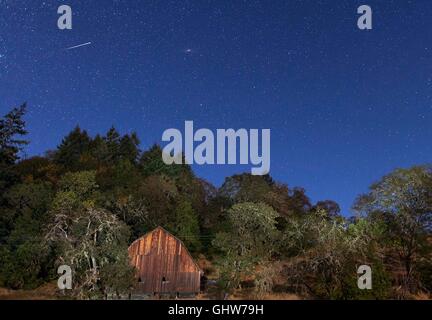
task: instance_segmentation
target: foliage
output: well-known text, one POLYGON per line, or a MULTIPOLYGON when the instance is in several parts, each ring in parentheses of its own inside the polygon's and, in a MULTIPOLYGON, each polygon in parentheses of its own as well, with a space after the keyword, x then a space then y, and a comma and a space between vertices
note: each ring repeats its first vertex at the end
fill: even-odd
POLYGON ((229 291, 235 289, 239 286, 242 276, 250 275, 258 264, 263 263, 269 259, 274 251, 277 234, 276 221, 277 214, 270 206, 260 203, 254 203, 246 202, 234 205, 228 212, 228 218, 230 226, 228 231, 218 233, 214 241, 214 245, 223 253, 223 257, 220 262, 223 286, 229 291))
POLYGON ((49 253, 49 249, 43 242, 42 228, 47 218, 47 209, 51 202, 52 198, 52 190, 49 184, 43 183, 28 183, 15 185, 6 193, 5 198, 9 207, 2 212, 2 226, 8 228, 2 232, 4 241, 0 255, 0 259, 3 263, 3 267, 0 270, 0 283, 9 287, 16 288, 33 288, 42 283, 42 281, 48 278, 50 274, 49 253))
POLYGON ((14 108, 2 118, 0 118, 0 205, 3 201, 2 196, 10 186, 17 182, 17 177, 12 167, 19 158, 19 153, 26 144, 28 144, 28 141, 18 138, 27 134, 25 127, 25 122, 23 119, 26 109, 26 103, 17 108, 14 108))
POLYGON ((58 147, 54 157, 55 162, 61 165, 70 170, 77 170, 79 166, 82 155, 88 151, 91 140, 86 131, 77 126, 73 131, 66 136, 58 147))
POLYGON ((15 163, 19 158, 18 153, 24 145, 28 144, 27 140, 18 139, 17 136, 23 136, 27 134, 27 132, 25 129, 25 121, 22 119, 26 111, 26 104, 19 106, 21 107, 13 108, 10 112, 0 119, 0 165, 11 165, 15 163))
POLYGON ((49 227, 46 237, 57 249, 58 256, 58 263, 70 265, 74 272, 74 293, 79 297, 98 297, 107 295, 112 290, 125 292, 132 287, 133 271, 128 262, 127 251, 127 243, 129 236, 129 231, 126 225, 120 221, 115 215, 101 208, 96 207, 94 199, 97 198, 97 185, 95 179, 95 172, 89 172, 67 173, 60 183, 60 189, 54 198, 51 213, 53 222, 49 227))
POLYGON ((198 252, 201 246, 200 241, 199 235, 200 237, 199 223, 198 218, 190 202, 183 200, 176 206, 175 213, 175 217, 174 222, 171 228, 174 234, 178 236, 192 252, 198 252))
MULTIPOLYGON (((326 212, 320 209, 305 218, 299 223, 293 226, 292 230, 288 229, 284 238, 284 245, 293 247, 292 252, 296 253, 285 270, 291 286, 296 288, 300 293, 306 293, 319 298, 330 298, 339 299, 358 298, 363 293, 357 288, 353 288, 356 283, 356 271, 358 266, 363 264, 370 265, 371 257, 380 257, 375 240, 379 238, 381 227, 373 225, 363 219, 359 220, 354 224, 347 224, 329 220, 326 212)), ((385 297, 387 286, 386 279, 382 279, 383 284, 374 286, 373 293, 368 293, 371 295, 375 294, 381 298, 385 297)), ((375 264, 380 266, 379 259, 375 264)), ((377 275, 374 271, 374 280, 377 275)))
POLYGON ((165 175, 171 177, 175 177, 184 172, 189 173, 192 171, 188 165, 168 165, 163 162, 162 157, 162 149, 157 145, 153 145, 150 149, 144 152, 143 153, 139 161, 140 167, 142 172, 144 176, 157 175, 165 175))
POLYGON ((134 273, 129 264, 126 247, 134 240, 158 226, 164 227, 182 240, 195 255, 204 254, 206 259, 216 264, 223 291, 230 292, 242 287, 242 282, 251 285, 257 298, 272 292, 276 284, 306 297, 342 299, 375 299, 409 297, 409 293, 431 292, 432 248, 432 170, 429 165, 396 170, 371 186, 368 193, 360 196, 355 203, 356 217, 346 218, 335 201, 327 200, 312 203, 304 189, 275 181, 270 175, 256 176, 244 173, 227 177, 220 189, 196 176, 189 165, 168 165, 163 162, 161 146, 155 145, 142 152, 137 133, 122 134, 113 126, 104 134, 92 136, 78 126, 65 137, 56 149, 28 159, 20 159, 20 152, 27 143, 24 117, 26 109, 25 104, 0 119, 0 286, 17 289, 32 288, 56 278, 56 266, 69 263, 74 269, 74 296, 84 298, 101 298, 111 294, 128 293, 134 281, 134 273), (362 264, 371 265, 373 272, 373 290, 358 290, 356 269, 362 264))
POLYGON ((355 208, 364 214, 368 215, 372 221, 385 223, 387 227, 385 237, 389 255, 394 254, 398 256, 400 264, 404 271, 404 276, 402 283, 406 291, 415 291, 421 286, 418 280, 418 271, 417 264, 420 259, 428 257, 432 251, 430 236, 432 229, 432 169, 428 166, 418 166, 408 169, 398 169, 371 186, 368 194, 358 198, 355 208))

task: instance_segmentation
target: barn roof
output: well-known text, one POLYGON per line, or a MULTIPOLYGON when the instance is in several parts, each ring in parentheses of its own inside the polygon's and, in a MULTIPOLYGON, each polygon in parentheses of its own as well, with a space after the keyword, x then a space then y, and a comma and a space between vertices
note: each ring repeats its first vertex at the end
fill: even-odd
POLYGON ((175 236, 171 233, 161 226, 159 226, 157 227, 151 231, 147 232, 143 235, 132 242, 129 246, 129 248, 136 242, 144 238, 148 235, 157 231, 160 230, 179 241, 185 250, 187 254, 190 258, 194 264, 200 272, 204 272, 202 270, 196 262, 194 258, 192 256, 187 248, 187 247, 183 242, 182 240, 175 236))

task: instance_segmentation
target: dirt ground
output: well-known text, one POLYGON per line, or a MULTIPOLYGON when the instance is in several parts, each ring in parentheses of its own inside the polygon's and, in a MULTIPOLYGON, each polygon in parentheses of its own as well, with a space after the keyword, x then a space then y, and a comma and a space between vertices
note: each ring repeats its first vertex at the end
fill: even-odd
MULTIPOLYGON (((58 294, 57 288, 55 283, 50 283, 42 286, 34 290, 13 290, 2 288, 0 288, 0 300, 54 300, 63 299, 58 294)), ((281 293, 275 294, 270 294, 260 297, 260 300, 300 300, 301 298, 295 294, 281 293)), ((256 297, 253 297, 246 293, 237 293, 228 297, 229 300, 234 300, 257 299, 256 297)), ((202 293, 195 297, 185 298, 187 300, 212 300, 218 298, 211 294, 206 293, 202 293)))
POLYGON ((0 300, 56 300, 60 298, 57 294, 57 288, 55 283, 49 283, 44 285, 34 290, 13 290, 2 288, 0 288, 0 300))

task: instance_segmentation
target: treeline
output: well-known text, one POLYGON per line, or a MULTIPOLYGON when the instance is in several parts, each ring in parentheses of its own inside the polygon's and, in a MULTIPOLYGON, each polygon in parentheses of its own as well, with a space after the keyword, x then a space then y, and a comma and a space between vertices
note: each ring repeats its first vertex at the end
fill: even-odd
POLYGON ((396 170, 371 186, 367 194, 359 196, 353 208, 359 213, 353 218, 343 218, 336 202, 328 200, 312 204, 302 188, 291 188, 274 180, 269 176, 236 175, 226 178, 220 189, 195 176, 189 165, 166 165, 162 160, 162 149, 156 145, 145 151, 140 150, 137 134, 122 135, 113 127, 104 135, 90 136, 78 126, 64 138, 55 150, 46 152, 45 156, 19 159, 20 152, 27 143, 24 118, 26 105, 14 109, 0 120, 0 286, 30 289, 57 278, 57 266, 64 264, 70 265, 74 272, 74 296, 81 298, 102 298, 109 294, 127 292, 135 285, 134 272, 128 262, 127 247, 135 239, 158 226, 163 226, 183 241, 195 257, 204 257, 212 263, 211 272, 217 274, 219 292, 228 293, 249 290, 258 297, 272 292, 289 292, 312 298, 352 299, 369 298, 408 298, 420 293, 429 293, 432 289, 431 233, 432 229, 432 169, 428 165, 396 170), (372 269, 373 290, 359 290, 357 286, 357 268, 361 265, 370 265, 372 269))

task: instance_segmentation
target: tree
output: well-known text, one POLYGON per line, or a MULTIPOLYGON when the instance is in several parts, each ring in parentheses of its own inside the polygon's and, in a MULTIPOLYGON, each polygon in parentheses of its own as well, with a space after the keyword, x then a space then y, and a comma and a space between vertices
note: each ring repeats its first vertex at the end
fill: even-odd
POLYGON ((12 169, 13 166, 19 158, 19 153, 26 144, 28 144, 28 141, 18 138, 27 134, 25 127, 25 121, 23 120, 26 110, 26 104, 24 104, 19 107, 14 108, 0 120, 0 195, 2 195, 6 190, 9 187, 16 181, 16 176, 12 169))
POLYGON ((228 212, 228 219, 230 224, 229 231, 217 233, 214 244, 222 253, 220 262, 223 287, 229 291, 235 289, 239 286, 242 277, 252 274, 255 269, 258 265, 266 262, 271 257, 275 250, 275 245, 278 235, 276 227, 276 218, 278 215, 272 208, 265 204, 245 202, 234 205, 228 212))
POLYGON ((119 144, 119 158, 122 160, 127 160, 131 163, 135 164, 137 161, 140 154, 139 146, 140 142, 136 133, 135 132, 130 135, 127 134, 122 137, 119 144))
POLYGON ((201 245, 199 237, 200 233, 198 218, 190 202, 186 200, 181 200, 177 205, 175 211, 175 218, 174 223, 171 228, 174 234, 184 242, 186 246, 193 252, 199 251, 201 245))
POLYGON ((66 219, 59 221, 53 225, 48 234, 48 240, 56 242, 56 246, 60 246, 58 262, 62 264, 70 265, 74 272, 74 292, 80 297, 105 296, 110 293, 128 293, 133 284, 133 270, 129 263, 127 253, 127 243, 129 236, 128 228, 116 218, 116 216, 104 210, 89 206, 70 219, 66 219), (68 230, 67 235, 63 230, 68 230))
POLYGON ((36 220, 27 214, 25 214, 17 219, 14 225, 14 229, 8 238, 6 243, 2 248, 0 255, 0 259, 2 262, 2 267, 0 271, 0 285, 15 289, 32 289, 43 283, 43 281, 50 280, 49 276, 53 266, 50 262, 49 249, 45 244, 39 228, 40 222, 36 220))
POLYGON ((80 199, 84 200, 95 199, 91 197, 96 194, 98 187, 96 180, 96 175, 95 171, 82 171, 74 173, 68 172, 62 178, 59 184, 59 191, 54 202, 54 206, 56 206, 56 200, 61 199, 62 193, 68 193, 73 194, 77 197, 77 201, 76 205, 81 205, 80 199))
POLYGON ((260 176, 256 176, 246 173, 237 175, 226 178, 217 195, 226 198, 231 204, 243 202, 262 202, 269 205, 280 214, 281 218, 285 219, 294 215, 302 215, 310 211, 312 206, 309 199, 306 195, 304 189, 296 187, 289 189, 287 185, 275 182, 269 175, 260 176))
POLYGON ((78 172, 66 174, 60 183, 60 189, 57 193, 51 209, 52 221, 45 237, 58 253, 58 263, 70 265, 74 272, 74 292, 78 297, 85 298, 94 296, 101 297, 113 292, 118 293, 126 292, 132 287, 133 270, 129 265, 127 254, 127 242, 129 238, 129 228, 113 214, 97 206, 98 193, 95 178, 95 172, 78 172))
POLYGON ((59 179, 61 170, 55 163, 46 157, 35 156, 30 158, 19 161, 15 166, 14 170, 16 174, 20 177, 22 182, 27 182, 31 183, 35 181, 49 182, 53 184, 57 183, 59 179))
POLYGON ((97 175, 97 180, 100 186, 103 191, 115 194, 116 196, 120 196, 132 194, 139 186, 143 178, 139 171, 137 167, 127 159, 121 159, 113 165, 109 166, 102 166, 98 168, 97 175))
POLYGON ((132 195, 121 195, 110 203, 109 206, 112 212, 115 213, 118 218, 129 226, 131 230, 131 236, 130 240, 133 241, 144 234, 149 228, 152 224, 148 210, 145 204, 145 200, 136 196, 132 195))
POLYGON ((102 165, 106 164, 106 160, 108 157, 108 148, 104 138, 101 135, 97 134, 91 141, 89 147, 89 157, 94 160, 96 165, 95 165, 93 169, 99 168, 102 165))
POLYGON ((19 136, 23 136, 27 134, 27 132, 25 129, 25 121, 22 119, 26 111, 26 104, 24 104, 19 107, 14 108, 0 120, 0 164, 5 165, 11 165, 15 163, 19 158, 18 153, 24 145, 28 144, 28 141, 16 138, 19 136))
POLYGON ((247 202, 263 202, 267 193, 271 190, 271 186, 273 185, 273 181, 269 175, 260 176, 243 173, 245 174, 235 175, 226 178, 223 184, 219 190, 219 194, 229 199, 234 203, 247 202))
POLYGON ((328 217, 328 219, 334 219, 341 218, 340 213, 340 208, 338 204, 334 201, 330 200, 325 200, 323 201, 318 201, 314 207, 311 209, 315 211, 322 210, 323 210, 327 213, 328 217))
POLYGON ((105 161, 110 164, 114 164, 118 159, 119 157, 119 153, 120 143, 121 137, 117 130, 113 127, 111 127, 104 138, 107 148, 107 152, 106 156, 105 161))
POLYGON ((81 169, 80 164, 81 156, 88 152, 91 140, 86 131, 77 126, 63 139, 61 143, 58 147, 54 157, 55 162, 61 165, 66 169, 75 171, 81 169))
POLYGON ((175 217, 174 213, 179 194, 174 180, 164 175, 154 175, 146 178, 141 182, 141 184, 134 194, 134 198, 138 201, 142 202, 148 211, 148 220, 149 225, 146 226, 146 232, 158 226, 164 227, 168 229, 175 217))
POLYGON ((387 244, 394 248, 404 269, 403 286, 407 289, 413 290, 419 287, 415 276, 418 260, 428 255, 432 251, 430 240, 432 229, 432 168, 428 166, 416 166, 408 169, 398 169, 385 176, 378 182, 372 185, 368 194, 362 196, 356 201, 355 209, 361 213, 366 215, 373 221, 383 221, 387 227, 386 234, 387 244))
POLYGON ((279 219, 279 221, 284 220, 286 221, 293 217, 300 216, 304 215, 310 211, 312 207, 309 198, 307 197, 304 189, 296 187, 290 189, 287 185, 279 183, 274 183, 271 188, 271 189, 265 196, 264 202, 271 206, 280 214, 283 219, 279 219))
POLYGON ((183 172, 190 173, 192 172, 190 166, 183 161, 184 164, 174 164, 168 165, 163 162, 162 155, 162 150, 159 145, 153 145, 150 149, 144 152, 141 156, 139 163, 141 170, 144 176, 157 175, 165 175, 171 177, 175 177, 183 172))
POLYGON ((357 299, 362 297, 369 298, 385 298, 388 292, 389 283, 385 272, 381 272, 382 266, 377 243, 381 230, 380 225, 373 225, 364 219, 358 220, 356 224, 347 225, 336 220, 328 220, 328 214, 322 208, 288 225, 283 232, 281 243, 282 252, 290 257, 290 261, 283 272, 287 277, 289 286, 301 294, 312 295, 313 297, 329 299, 357 299), (363 264, 372 265, 374 272, 374 286, 372 291, 364 292, 355 287, 357 283, 356 274, 357 267, 363 264))
POLYGON ((7 228, 0 231, 2 242, 2 253, 0 253, 0 259, 2 262, 2 268, 0 268, 0 282, 5 286, 17 289, 22 288, 33 288, 40 284, 44 280, 48 279, 53 266, 50 262, 49 249, 44 243, 42 230, 46 226, 47 216, 47 211, 52 199, 52 188, 48 183, 42 182, 36 183, 28 183, 15 185, 6 193, 5 198, 9 206, 3 210, 1 217, 2 226, 7 228))

